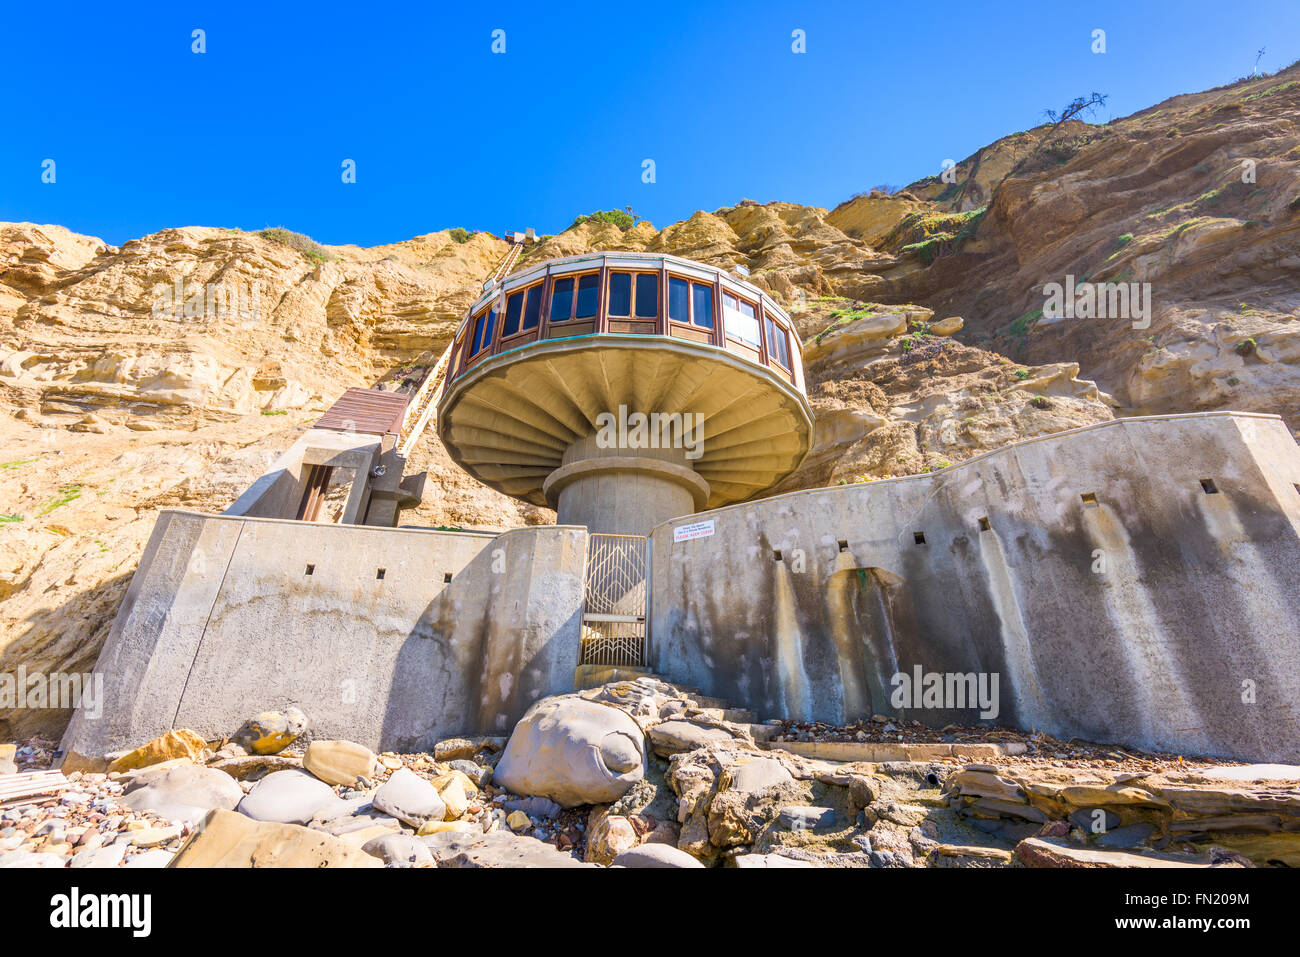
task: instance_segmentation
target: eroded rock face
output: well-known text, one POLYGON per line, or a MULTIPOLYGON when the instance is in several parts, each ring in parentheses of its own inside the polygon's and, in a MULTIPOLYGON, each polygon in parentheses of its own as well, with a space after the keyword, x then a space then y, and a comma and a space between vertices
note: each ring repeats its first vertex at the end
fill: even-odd
POLYGON ((1294 121, 1300 96, 1295 66, 1274 75, 1251 78, 1212 91, 1185 94, 1111 123, 1062 134, 1011 172, 980 204, 989 207, 974 236, 957 250, 927 264, 906 253, 882 277, 891 301, 913 301, 966 318, 964 341, 986 345, 1026 363, 1078 362, 1085 376, 1116 397, 1131 415, 1229 408, 1282 414, 1294 430, 1300 417, 1300 391, 1294 371, 1298 354, 1297 294, 1282 277, 1294 269, 1299 220, 1293 198, 1300 134, 1294 121), (1064 284, 1068 275, 1077 282, 1150 284, 1149 317, 1042 319, 1046 283, 1064 284))
POLYGON ((543 699, 526 712, 514 729, 493 777, 513 793, 547 797, 566 807, 615 801, 644 776, 644 740, 642 730, 629 716, 618 709, 584 699, 574 694, 543 699))
POLYGON ((804 354, 808 396, 815 414, 813 446, 800 468, 777 486, 775 492, 908 475, 947 467, 1023 439, 1112 420, 1114 400, 1100 391, 1095 383, 1081 378, 1078 364, 1065 363, 1043 366, 1019 365, 998 354, 958 342, 949 337, 960 316, 933 323, 934 312, 917 306, 890 306, 833 300, 811 304, 795 316, 808 336, 804 354))
POLYGON ((674 756, 669 765, 668 782, 678 797, 678 821, 681 826, 678 847, 701 859, 713 860, 724 850, 752 843, 764 827, 776 821, 782 808, 795 804, 806 804, 812 799, 810 777, 800 759, 783 752, 760 752, 752 746, 709 744, 695 750, 674 756))
MULTIPOLYGON (((1104 848, 1130 847, 1143 852, 1171 841, 1218 847, 1260 866, 1276 862, 1300 867, 1300 796, 1286 776, 1297 772, 1288 766, 1266 765, 1241 768, 1167 771, 1145 774, 1046 768, 1012 768, 996 770, 972 765, 949 777, 944 784, 952 806, 964 815, 1002 822, 1001 830, 1021 822, 1055 829, 1050 836, 1082 838, 1104 848)), ((1050 864, 1057 852, 1049 848, 1031 848, 1033 862, 1050 864)), ((1071 862, 1061 858, 1058 866, 1128 866, 1093 862, 1087 855, 1071 862)))

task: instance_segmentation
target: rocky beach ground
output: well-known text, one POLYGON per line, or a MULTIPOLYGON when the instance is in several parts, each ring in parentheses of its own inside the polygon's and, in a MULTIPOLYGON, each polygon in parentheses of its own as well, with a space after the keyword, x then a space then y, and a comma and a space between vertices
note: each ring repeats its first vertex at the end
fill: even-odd
MULTIPOLYGON (((749 714, 651 677, 540 700, 508 737, 452 738, 424 753, 375 753, 353 742, 312 738, 309 719, 295 709, 258 715, 218 741, 177 729, 93 768, 67 771, 50 792, 7 802, 0 814, 0 867, 593 867, 1300 867, 1300 768, 1212 761, 986 727, 931 728, 885 715, 844 727, 792 722, 753 723, 749 714)), ((57 757, 54 742, 37 737, 16 747, 0 785, 36 771, 49 774, 57 757)))

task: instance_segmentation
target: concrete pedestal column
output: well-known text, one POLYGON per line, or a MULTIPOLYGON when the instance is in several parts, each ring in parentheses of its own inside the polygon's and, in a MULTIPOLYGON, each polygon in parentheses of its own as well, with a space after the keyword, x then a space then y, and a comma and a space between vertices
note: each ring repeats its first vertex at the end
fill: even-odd
POLYGON ((656 524, 702 509, 709 495, 709 484, 693 470, 682 449, 635 449, 599 448, 593 435, 574 443, 565 453, 562 466, 549 476, 543 486, 546 497, 556 509, 558 524, 585 525, 591 533, 647 535, 656 524))

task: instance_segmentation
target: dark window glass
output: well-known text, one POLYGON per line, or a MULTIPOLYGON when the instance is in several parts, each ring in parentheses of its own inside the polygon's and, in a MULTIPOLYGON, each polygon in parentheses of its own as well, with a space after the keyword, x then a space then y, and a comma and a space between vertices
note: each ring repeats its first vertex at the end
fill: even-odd
POLYGON ((642 273, 637 275, 636 282, 636 290, 635 313, 638 318, 655 318, 658 313, 657 293, 658 289, 658 275, 654 273, 642 273))
POLYGON ((485 318, 485 327, 483 337, 482 345, 485 349, 492 344, 493 334, 498 313, 496 307, 492 307, 487 314, 485 318))
POLYGON ((610 273, 608 311, 611 316, 624 317, 630 316, 632 287, 631 281, 633 277, 628 273, 610 273))
POLYGON ((550 312, 550 321, 555 322, 565 321, 571 318, 574 281, 571 277, 567 277, 554 280, 550 312))
POLYGON ((521 291, 508 296, 505 321, 503 328, 503 338, 513 335, 519 331, 524 299, 524 293, 521 291))
POLYGON ((576 318, 590 318, 596 316, 598 309, 599 274, 589 274, 579 277, 578 284, 576 318))
POLYGON ((685 280, 670 276, 669 283, 669 315, 672 320, 684 323, 689 322, 689 283, 685 280))
POLYGON ((523 330, 529 330, 537 327, 540 313, 543 285, 538 283, 527 290, 527 299, 522 326, 523 330))
POLYGON ((769 349, 769 354, 776 359, 786 368, 791 368, 788 341, 785 331, 780 327, 769 317, 765 317, 769 349))
POLYGON ((482 347, 483 337, 486 319, 486 314, 480 314, 475 321, 474 331, 470 356, 474 355, 478 353, 482 347))
POLYGON ((709 329, 713 329, 713 291, 711 286, 700 284, 692 284, 693 316, 693 323, 697 326, 709 329))

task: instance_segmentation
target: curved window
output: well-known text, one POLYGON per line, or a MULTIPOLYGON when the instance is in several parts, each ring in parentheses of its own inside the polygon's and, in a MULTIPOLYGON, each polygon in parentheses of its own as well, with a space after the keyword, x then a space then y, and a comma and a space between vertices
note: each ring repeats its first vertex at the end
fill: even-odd
POLYGON ((502 334, 503 339, 519 332, 523 309, 524 291, 519 291, 512 294, 507 298, 507 302, 502 334))
POLYGON ((579 277, 578 282, 575 314, 575 318, 590 318, 595 316, 598 311, 599 274, 593 273, 579 277))
POLYGON ((625 318, 652 319, 658 316, 658 275, 653 273, 610 272, 607 310, 610 317, 625 318))
POLYGON ((692 324, 698 327, 711 330, 713 326, 713 288, 711 284, 691 281, 670 275, 669 280, 669 318, 675 322, 692 324))
POLYGON ((648 318, 652 319, 658 317, 658 273, 641 273, 636 276, 634 309, 636 318, 648 318))
POLYGON ((480 314, 476 319, 470 355, 476 355, 485 348, 491 346, 497 314, 497 308, 495 303, 491 308, 480 314))
POLYGON ((572 317, 573 294, 575 281, 573 277, 562 277, 554 280, 553 284, 550 311, 550 321, 555 322, 566 321, 572 317))
POLYGON ((588 273, 576 277, 571 275, 556 278, 553 282, 550 318, 551 322, 561 322, 573 319, 588 319, 597 315, 598 303, 599 273, 588 273))
POLYGON ((727 336, 757 349, 760 343, 760 329, 755 305, 724 290, 722 294, 723 324, 727 336))
POLYGON ((608 315, 619 317, 627 317, 631 315, 632 293, 632 277, 630 273, 616 273, 610 273, 608 300, 608 315))
POLYGON ((527 296, 524 311, 522 329, 527 330, 536 328, 539 321, 543 287, 543 283, 537 283, 526 290, 527 296))
POLYGON ((765 323, 768 342, 769 356, 774 359, 787 370, 791 369, 789 346, 786 330, 773 320, 772 316, 765 316, 765 323))
POLYGON ((690 320, 689 309, 690 305, 689 292, 690 283, 686 280, 675 277, 669 277, 669 317, 674 321, 688 324, 690 320))
POLYGON ((713 329, 713 291, 710 285, 692 283, 692 323, 703 328, 713 329))
POLYGON ((542 283, 537 283, 526 288, 518 290, 510 294, 507 299, 502 332, 503 340, 520 332, 536 328, 539 316, 542 290, 542 283))

